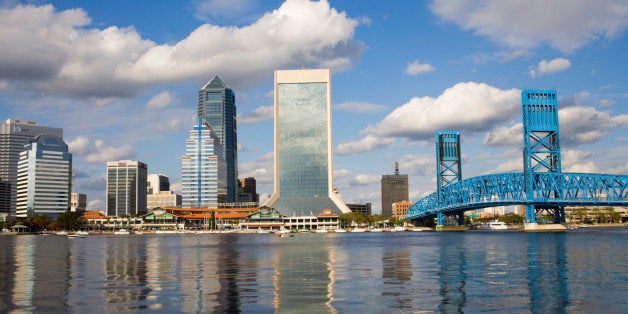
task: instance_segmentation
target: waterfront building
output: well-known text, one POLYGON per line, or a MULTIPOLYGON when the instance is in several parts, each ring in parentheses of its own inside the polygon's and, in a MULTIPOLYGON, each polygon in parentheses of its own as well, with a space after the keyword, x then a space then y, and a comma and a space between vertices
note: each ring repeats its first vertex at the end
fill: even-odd
POLYGON ((198 123, 190 131, 190 135, 186 142, 186 152, 182 159, 182 206, 187 207, 217 207, 219 203, 225 202, 226 194, 226 166, 219 138, 208 123, 202 118, 198 118, 198 123))
POLYGON ((140 215, 146 214, 147 210, 147 199, 146 195, 147 175, 147 165, 143 162, 131 160, 115 161, 107 162, 106 193, 106 210, 108 216, 117 216, 140 215))
POLYGON ((30 143, 30 141, 38 135, 50 135, 63 139, 63 130, 60 128, 56 128, 41 126, 32 121, 17 119, 7 119, 4 123, 0 125, 0 213, 6 213, 13 217, 16 213, 17 181, 17 168, 20 157, 20 153, 24 150, 24 146, 30 143))
POLYGON ((216 76, 199 91, 198 113, 198 117, 204 119, 211 127, 216 134, 220 142, 222 148, 221 157, 226 163, 226 198, 225 202, 236 202, 238 194, 237 131, 236 105, 234 93, 230 87, 217 76, 216 76))
POLYGON ((238 202, 250 202, 259 203, 259 196, 256 190, 256 182, 255 178, 251 177, 246 177, 248 178, 243 178, 239 179, 239 187, 238 202))
POLYGON ((333 190, 333 172, 331 110, 331 71, 327 69, 316 69, 312 70, 275 70, 274 99, 274 192, 265 205, 273 207, 283 214, 289 216, 303 216, 318 212, 328 208, 337 213, 343 213, 351 211, 333 190))
POLYGON ((392 216, 398 218, 402 218, 406 216, 407 214, 408 209, 413 203, 409 201, 405 200, 400 202, 396 202, 392 204, 392 216))
POLYGON ((61 214, 70 209, 72 166, 72 156, 68 151, 68 146, 60 137, 45 135, 38 135, 28 143, 20 154, 17 171, 16 217, 30 217, 36 214, 43 214, 55 219, 61 214))
POLYGON ((173 207, 182 205, 182 195, 176 194, 172 191, 161 191, 156 194, 147 194, 147 207, 149 213, 154 209, 160 207, 173 207))
POLYGON ((87 205, 86 194, 78 193, 71 193, 70 209, 72 212, 79 211, 85 211, 87 205))
POLYGON ((407 174, 399 174, 398 162, 395 162, 395 171, 393 175, 383 175, 381 179, 381 197, 382 207, 381 212, 384 217, 388 217, 392 216, 392 204, 395 202, 400 202, 409 199, 408 176, 407 174))
POLYGON ((361 213, 366 216, 371 215, 372 213, 371 207, 371 203, 367 203, 363 204, 346 204, 349 209, 353 212, 361 213))
POLYGON ((147 174, 147 194, 159 194, 163 191, 170 191, 170 184, 168 176, 161 174, 147 174))

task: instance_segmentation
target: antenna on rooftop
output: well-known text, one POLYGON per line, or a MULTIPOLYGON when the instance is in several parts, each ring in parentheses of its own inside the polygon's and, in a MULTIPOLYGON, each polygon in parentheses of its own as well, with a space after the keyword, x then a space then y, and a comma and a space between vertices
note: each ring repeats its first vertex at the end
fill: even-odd
POLYGON ((399 175, 399 169, 398 162, 395 162, 395 175, 399 175))

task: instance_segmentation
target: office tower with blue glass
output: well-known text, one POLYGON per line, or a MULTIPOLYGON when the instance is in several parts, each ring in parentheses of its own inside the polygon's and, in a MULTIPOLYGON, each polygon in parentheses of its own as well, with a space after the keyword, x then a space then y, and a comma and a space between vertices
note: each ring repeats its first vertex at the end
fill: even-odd
POLYGON ((327 69, 313 69, 309 70, 275 70, 274 107, 274 192, 265 205, 273 207, 283 214, 290 216, 304 216, 318 213, 327 208, 339 214, 351 211, 333 190, 333 171, 331 117, 331 71, 327 69))
POLYGON ((31 217, 36 214, 49 216, 54 219, 70 209, 71 193, 72 161, 72 155, 68 151, 68 146, 60 137, 45 135, 38 135, 27 144, 21 153, 17 168, 16 217, 31 217))
POLYGON ((222 147, 218 137, 211 127, 204 119, 199 117, 198 122, 190 131, 190 135, 186 142, 186 152, 182 159, 182 207, 211 207, 216 208, 218 204, 225 201, 219 197, 225 195, 227 172, 227 166, 223 156, 222 147))
POLYGON ((231 88, 217 76, 216 76, 199 91, 198 117, 205 119, 219 138, 222 149, 221 157, 226 163, 226 202, 236 202, 238 193, 237 132, 237 125, 235 95, 231 88))
POLYGON ((5 123, 0 124, 0 213, 5 213, 14 216, 16 212, 17 180, 17 168, 20 157, 20 153, 24 150, 25 145, 29 144, 32 139, 39 135, 50 135, 63 139, 63 130, 60 128, 56 128, 41 126, 33 121, 18 119, 7 119, 5 123))
POLYGON ((107 162, 106 203, 107 216, 120 216, 139 215, 147 213, 147 165, 143 162, 132 160, 123 160, 117 161, 107 162))

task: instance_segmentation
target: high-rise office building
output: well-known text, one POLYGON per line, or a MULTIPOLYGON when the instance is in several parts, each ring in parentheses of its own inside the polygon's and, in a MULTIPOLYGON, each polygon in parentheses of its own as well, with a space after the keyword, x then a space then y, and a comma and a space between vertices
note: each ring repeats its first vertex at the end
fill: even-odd
POLYGON ((362 214, 367 216, 372 214, 371 209, 371 203, 367 203, 363 204, 346 204, 349 209, 353 212, 362 213, 362 214))
POLYGON ((381 193, 382 207, 381 211, 383 216, 388 217, 392 216, 392 204, 396 202, 408 201, 409 197, 408 180, 408 174, 399 174, 398 162, 395 162, 395 171, 394 175, 383 175, 381 181, 381 193))
POLYGON ((17 167, 21 152, 24 150, 24 146, 30 143, 30 141, 38 135, 50 135, 63 139, 63 130, 60 128, 55 128, 40 126, 34 121, 15 119, 7 119, 6 122, 0 125, 0 213, 15 215, 16 211, 17 181, 17 167))
POLYGON ((273 207, 284 215, 293 216, 312 215, 328 208, 337 213, 344 213, 350 211, 344 202, 333 191, 333 173, 331 111, 331 71, 327 69, 315 69, 313 70, 275 70, 274 107, 274 137, 275 141, 274 162, 274 192, 265 205, 273 207))
POLYGON ((77 211, 85 211, 87 206, 87 198, 86 194, 78 193, 71 193, 71 199, 70 210, 74 212, 77 211))
POLYGON ((148 174, 147 177, 147 194, 158 194, 163 191, 165 192, 170 191, 170 184, 169 179, 166 175, 160 174, 148 174))
POLYGON ((186 143, 186 154, 182 158, 182 205, 185 207, 217 207, 217 204, 225 201, 221 196, 225 196, 226 182, 226 164, 223 158, 222 149, 219 138, 213 131, 210 125, 202 118, 198 118, 198 123, 190 132, 190 136, 186 143))
POLYGON ((236 202, 238 193, 237 132, 236 106, 234 93, 217 75, 199 91, 198 117, 205 119, 219 138, 222 149, 221 157, 226 163, 226 202, 236 202))
POLYGON ((239 202, 252 202, 259 203, 259 196, 256 191, 256 179, 252 177, 243 178, 239 179, 239 202))
POLYGON ((123 160, 117 161, 107 162, 106 204, 107 216, 144 215, 147 211, 147 165, 143 162, 131 160, 123 160))
POLYGON ((72 156, 68 151, 68 145, 59 137, 46 135, 38 135, 30 142, 20 154, 17 171, 16 217, 29 217, 36 214, 43 214, 55 219, 61 214, 69 210, 70 205, 72 167, 72 156))

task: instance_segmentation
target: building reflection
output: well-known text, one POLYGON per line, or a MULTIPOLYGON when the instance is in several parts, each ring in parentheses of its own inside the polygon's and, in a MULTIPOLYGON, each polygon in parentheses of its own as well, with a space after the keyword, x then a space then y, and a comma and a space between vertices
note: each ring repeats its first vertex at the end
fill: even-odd
POLYGON ((560 234, 531 234, 529 239, 527 252, 528 270, 528 285, 530 297, 530 310, 535 313, 551 313, 564 312, 569 303, 569 293, 567 283, 567 251, 565 246, 566 236, 565 232, 560 234))
POLYGON ((441 236, 439 248, 439 274, 441 302, 438 308, 439 312, 462 312, 466 303, 466 294, 465 287, 467 279, 467 275, 465 271, 466 259, 466 248, 463 242, 459 239, 453 239, 447 236, 441 236))
POLYGON ((335 279, 335 272, 333 268, 336 253, 334 247, 331 243, 333 236, 323 237, 300 235, 299 245, 291 246, 287 249, 281 246, 274 248, 274 255, 273 266, 275 270, 274 284, 275 292, 274 308, 276 312, 323 313, 336 313, 333 302, 335 279))
POLYGON ((391 297, 395 297, 395 304, 391 304, 392 307, 402 309, 411 308, 414 296, 407 294, 407 289, 411 282, 412 278, 412 266, 410 253, 406 247, 393 247, 391 251, 385 251, 382 255, 382 278, 383 276, 385 286, 382 291, 382 295, 386 295, 391 297))
POLYGON ((14 277, 16 272, 16 266, 14 262, 16 257, 15 246, 16 248, 15 242, 18 237, 12 236, 0 236, 0 260, 0 313, 4 313, 15 307, 13 303, 13 289, 15 285, 14 277))
POLYGON ((150 292, 147 280, 146 249, 146 237, 125 237, 107 242, 105 248, 105 257, 104 270, 106 283, 103 292, 104 297, 109 306, 107 310, 112 311, 123 311, 143 309, 147 308, 145 300, 150 292))

